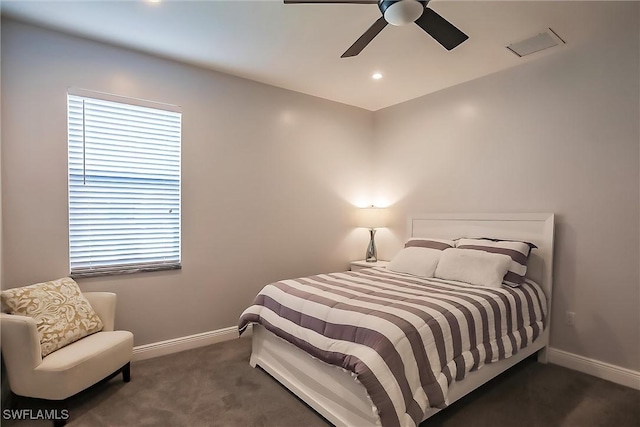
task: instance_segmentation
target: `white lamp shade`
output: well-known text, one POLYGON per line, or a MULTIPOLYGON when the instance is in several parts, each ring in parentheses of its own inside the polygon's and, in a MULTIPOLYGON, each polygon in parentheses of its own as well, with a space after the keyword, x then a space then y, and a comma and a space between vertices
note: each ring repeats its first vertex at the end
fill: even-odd
POLYGON ((358 216, 358 226, 366 228, 379 228, 386 227, 388 222, 388 213, 387 209, 375 207, 371 207, 359 209, 358 216))
POLYGON ((424 6, 416 0, 400 0, 390 5, 384 12, 384 19, 390 24, 398 26, 406 25, 415 21, 421 16, 424 11, 424 6))

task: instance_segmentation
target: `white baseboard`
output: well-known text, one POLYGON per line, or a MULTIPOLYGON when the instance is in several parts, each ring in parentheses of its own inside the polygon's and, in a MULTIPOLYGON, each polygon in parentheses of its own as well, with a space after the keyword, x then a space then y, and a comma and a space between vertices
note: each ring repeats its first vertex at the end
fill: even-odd
MULTIPOLYGON (((235 326, 217 330, 186 336, 149 344, 134 347, 132 361, 136 361, 148 359, 196 348, 234 339, 238 338, 238 330, 235 326)), ((245 332, 242 337, 250 335, 245 332)))
POLYGON ((621 367, 553 348, 549 348, 548 353, 550 363, 558 365, 575 370, 600 378, 632 388, 640 390, 640 372, 621 367))
MULTIPOLYGON (((575 370, 629 387, 640 390, 640 372, 621 367, 585 357, 554 348, 548 348, 549 362, 564 367, 575 370)), ((138 361, 188 350, 238 338, 238 331, 236 326, 221 329, 134 347, 132 361, 138 361)), ((251 324, 244 333, 242 337, 250 337, 252 333, 251 324)))

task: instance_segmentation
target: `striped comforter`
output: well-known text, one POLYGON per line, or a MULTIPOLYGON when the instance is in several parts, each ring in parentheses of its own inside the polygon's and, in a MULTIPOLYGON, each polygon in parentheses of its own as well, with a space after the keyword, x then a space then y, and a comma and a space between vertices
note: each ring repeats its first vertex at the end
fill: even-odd
POLYGON ((240 317, 239 328, 241 334, 250 322, 255 322, 321 360, 353 372, 366 389, 378 412, 383 426, 417 426, 429 407, 446 407, 448 386, 454 381, 462 380, 468 372, 481 368, 485 364, 509 357, 535 340, 543 331, 546 314, 546 299, 539 285, 528 282, 517 288, 488 288, 434 279, 423 279, 378 268, 369 268, 364 270, 327 274, 276 282, 264 287, 250 307, 240 317))

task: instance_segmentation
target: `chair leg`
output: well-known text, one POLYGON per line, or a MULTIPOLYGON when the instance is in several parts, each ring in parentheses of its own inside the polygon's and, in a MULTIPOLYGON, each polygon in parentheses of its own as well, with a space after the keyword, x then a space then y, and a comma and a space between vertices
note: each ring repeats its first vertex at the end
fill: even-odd
POLYGON ((10 409, 17 409, 20 396, 17 395, 11 391, 10 390, 6 401, 6 407, 10 409))
POLYGON ((60 400, 58 401, 48 401, 51 403, 50 407, 55 410, 55 416, 56 416, 53 420, 53 427, 62 427, 66 425, 69 418, 68 400, 60 400))
POLYGON ((129 362, 122 368, 123 380, 126 383, 130 382, 131 378, 130 373, 130 362, 129 362))

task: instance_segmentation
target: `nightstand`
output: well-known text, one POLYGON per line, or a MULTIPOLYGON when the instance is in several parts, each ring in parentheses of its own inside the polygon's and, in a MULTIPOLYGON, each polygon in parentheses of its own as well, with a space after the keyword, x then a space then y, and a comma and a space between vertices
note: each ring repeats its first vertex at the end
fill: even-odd
POLYGON ((350 269, 351 271, 355 271, 367 268, 378 267, 386 267, 389 263, 389 261, 378 260, 377 262, 367 262, 364 260, 360 260, 358 261, 352 261, 350 264, 350 269))

